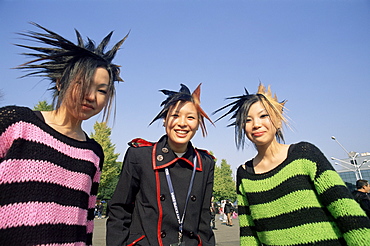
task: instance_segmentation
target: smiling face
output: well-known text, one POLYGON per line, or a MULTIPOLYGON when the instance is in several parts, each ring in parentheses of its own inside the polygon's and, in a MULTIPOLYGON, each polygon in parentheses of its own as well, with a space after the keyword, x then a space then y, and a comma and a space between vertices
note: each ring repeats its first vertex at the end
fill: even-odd
POLYGON ((245 126, 245 131, 247 138, 257 146, 271 143, 272 141, 276 141, 275 136, 277 130, 272 121, 271 117, 261 102, 259 101, 253 104, 252 104, 248 112, 246 121, 245 126))
POLYGON ((164 121, 164 125, 168 136, 168 142, 172 150, 179 153, 185 152, 187 150, 187 146, 189 142, 193 137, 198 129, 199 125, 199 115, 197 110, 193 103, 188 101, 184 102, 180 101, 170 108, 164 121))
POLYGON ((80 101, 77 91, 82 88, 77 88, 82 85, 77 81, 71 83, 70 88, 71 95, 70 96, 71 100, 67 100, 67 104, 66 108, 70 115, 78 120, 86 120, 99 113, 106 105, 110 96, 109 89, 109 85, 110 79, 108 71, 104 68, 98 67, 95 71, 91 81, 90 85, 82 99, 80 101), (76 105, 70 105, 74 103, 76 105))

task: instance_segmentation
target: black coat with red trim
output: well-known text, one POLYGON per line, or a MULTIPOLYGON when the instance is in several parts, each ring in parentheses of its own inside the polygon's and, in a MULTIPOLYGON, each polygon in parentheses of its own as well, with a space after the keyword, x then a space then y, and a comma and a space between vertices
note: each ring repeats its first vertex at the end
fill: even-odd
POLYGON ((167 246, 178 241, 179 224, 175 213, 165 174, 165 167, 168 167, 173 185, 178 206, 182 217, 193 168, 193 156, 197 157, 196 172, 193 187, 191 191, 183 226, 183 240, 186 246, 201 245, 215 245, 215 239, 210 224, 211 216, 209 210, 213 188, 214 170, 214 159, 207 151, 196 149, 189 143, 187 152, 180 158, 171 150, 167 142, 166 134, 158 142, 153 144, 141 139, 135 139, 130 143, 131 147, 127 150, 124 160, 121 175, 114 194, 109 204, 109 217, 107 221, 107 233, 106 238, 107 246, 136 245, 162 245, 167 246))

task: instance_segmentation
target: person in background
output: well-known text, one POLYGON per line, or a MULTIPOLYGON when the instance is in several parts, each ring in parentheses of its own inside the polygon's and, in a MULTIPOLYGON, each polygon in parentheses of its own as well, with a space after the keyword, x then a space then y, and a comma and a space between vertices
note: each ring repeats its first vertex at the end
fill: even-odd
POLYGON ((220 119, 230 114, 233 121, 229 126, 235 126, 236 148, 244 147, 245 137, 256 147, 257 153, 255 157, 241 165, 237 171, 237 193, 240 230, 240 245, 350 245, 355 246, 364 245, 370 245, 370 221, 364 212, 353 198, 351 194, 338 174, 327 159, 319 149, 311 143, 303 142, 292 144, 284 144, 282 128, 287 121, 283 113, 285 101, 279 102, 275 94, 273 97, 270 87, 266 89, 261 83, 256 94, 249 94, 246 89, 244 95, 228 98, 234 101, 216 111, 216 113, 226 108, 231 107, 220 119))
POLYGON ((355 200, 359 203, 361 207, 366 213, 369 218, 370 218, 370 198, 368 194, 370 191, 370 186, 367 180, 357 180, 356 183, 356 190, 353 191, 352 194, 353 195, 355 200))
POLYGON ((226 223, 227 222, 226 217, 226 213, 225 215, 224 211, 226 200, 221 200, 221 204, 219 209, 220 213, 219 219, 222 223, 226 223))
POLYGON ((98 202, 96 206, 96 208, 98 219, 102 219, 103 207, 103 206, 102 202, 98 202))
POLYGON ((232 215, 234 211, 234 207, 233 206, 227 198, 225 205, 224 210, 225 215, 226 213, 227 219, 226 225, 229 226, 233 226, 232 219, 232 215))
POLYGON ((85 45, 80 34, 76 29, 78 44, 74 44, 61 36, 35 23, 31 23, 45 32, 41 33, 32 31, 20 34, 46 46, 17 45, 35 51, 24 55, 35 58, 17 68, 31 71, 26 76, 40 75, 51 80, 55 110, 51 111, 34 111, 26 107, 12 106, 0 107, 0 245, 92 245, 94 210, 100 175, 104 159, 104 154, 101 146, 84 132, 81 126, 82 122, 103 111, 107 119, 114 95, 114 81, 122 81, 119 75, 119 66, 111 63, 113 58, 127 36, 120 41, 109 51, 104 51, 111 37, 111 33, 96 47, 91 39, 85 45))
POLYGON ((218 212, 218 204, 214 201, 214 197, 212 195, 211 202, 210 210, 211 216, 211 227, 213 230, 217 230, 216 225, 216 215, 218 212))
POLYGON ((215 240, 213 232, 210 226, 211 219, 210 210, 210 205, 213 189, 215 159, 205 150, 194 148, 191 141, 200 126, 204 137, 206 133, 204 118, 212 122, 200 106, 200 84, 192 94, 186 86, 181 84, 180 92, 161 90, 168 98, 160 104, 163 108, 150 124, 157 120, 162 119, 166 134, 154 143, 141 139, 135 139, 129 143, 130 146, 125 155, 119 181, 113 196, 109 203, 109 209, 106 238, 108 246, 135 245, 184 245, 189 246, 202 245, 207 246, 215 245, 215 240))

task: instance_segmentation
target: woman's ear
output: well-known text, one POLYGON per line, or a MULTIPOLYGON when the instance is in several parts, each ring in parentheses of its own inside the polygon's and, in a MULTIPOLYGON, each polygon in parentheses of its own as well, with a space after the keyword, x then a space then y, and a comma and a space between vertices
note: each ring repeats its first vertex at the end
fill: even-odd
POLYGON ((277 129, 281 129, 282 127, 282 122, 280 119, 277 123, 277 129))
POLYGON ((59 77, 56 82, 56 88, 59 93, 61 89, 60 79, 59 77))

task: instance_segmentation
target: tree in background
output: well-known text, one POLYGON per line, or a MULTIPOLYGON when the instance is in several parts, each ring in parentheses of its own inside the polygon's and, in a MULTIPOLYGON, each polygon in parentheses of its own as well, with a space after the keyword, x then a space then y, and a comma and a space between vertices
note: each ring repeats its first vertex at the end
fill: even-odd
POLYGON ((96 122, 94 125, 94 129, 95 133, 91 133, 91 137, 101 145, 103 149, 105 157, 98 192, 97 198, 100 200, 108 200, 112 198, 113 193, 118 181, 119 175, 122 165, 122 163, 117 161, 119 154, 115 153, 115 145, 111 141, 110 137, 111 133, 111 129, 107 126, 106 122, 96 122))
POLYGON ((51 111, 53 110, 53 106, 52 105, 47 103, 47 101, 43 100, 45 101, 38 101, 40 102, 36 105, 35 105, 33 110, 38 111, 51 111))
POLYGON ((216 165, 215 167, 214 178, 214 192, 213 194, 216 201, 220 201, 223 200, 228 199, 232 202, 236 200, 236 184, 232 176, 232 171, 231 167, 224 158, 223 160, 222 158, 220 166, 216 165))

